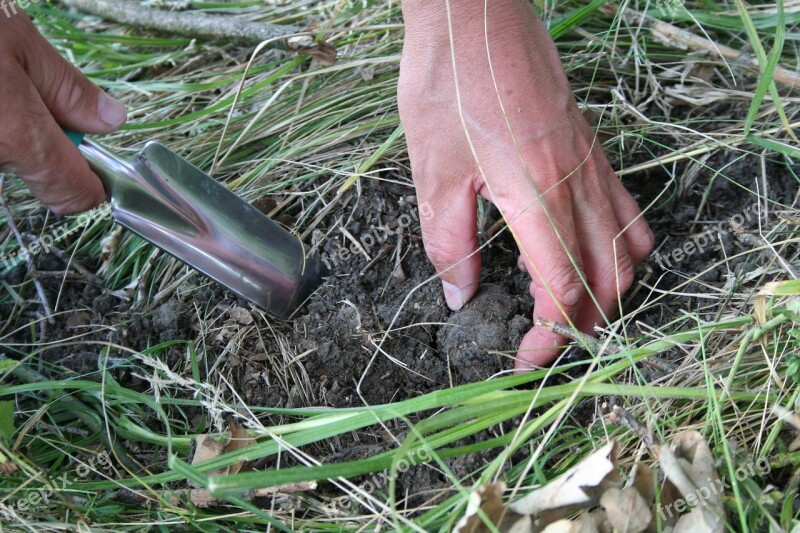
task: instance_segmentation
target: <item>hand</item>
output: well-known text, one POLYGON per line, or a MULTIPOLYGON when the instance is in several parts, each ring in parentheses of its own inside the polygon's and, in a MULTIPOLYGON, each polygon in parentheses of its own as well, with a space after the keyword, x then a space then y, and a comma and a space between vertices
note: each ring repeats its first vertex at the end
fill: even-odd
MULTIPOLYGON (((530 291, 535 300, 534 316, 569 323, 588 333, 616 313, 618 298, 632 285, 635 266, 650 253, 654 239, 636 203, 616 177, 590 127, 581 116, 552 41, 528 2, 521 0, 490 1, 485 29, 484 0, 449 0, 452 20, 449 26, 445 1, 405 0, 406 34, 397 96, 410 154, 412 171, 420 203, 429 202, 436 216, 422 222, 423 241, 428 255, 443 280, 445 298, 451 309, 458 309, 473 296, 479 285, 480 255, 476 252, 476 200, 477 194, 496 204, 509 224, 521 253, 520 260, 532 277, 530 291), (452 27, 456 77, 448 27, 452 27)), ((522 340, 517 357, 517 368, 547 365, 556 358, 565 340, 540 327, 534 327, 522 340)))
POLYGON ((21 10, 9 17, 0 15, 0 115, 3 119, 0 131, 0 171, 14 173, 22 177, 34 195, 53 211, 64 214, 86 210, 103 202, 107 198, 102 184, 77 149, 62 131, 60 126, 86 133, 109 133, 120 128, 127 121, 125 108, 94 85, 76 68, 63 59, 38 31, 21 10))

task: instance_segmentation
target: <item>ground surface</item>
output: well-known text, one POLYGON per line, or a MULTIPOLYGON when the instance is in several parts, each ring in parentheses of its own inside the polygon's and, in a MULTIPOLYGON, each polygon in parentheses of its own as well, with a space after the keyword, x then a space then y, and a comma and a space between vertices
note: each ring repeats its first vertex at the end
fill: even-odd
MULTIPOLYGON (((208 364, 217 371, 233 370, 231 386, 250 404, 266 407, 347 406, 388 403, 458 384, 480 381, 510 370, 520 338, 531 326, 532 299, 527 292, 528 276, 516 267, 516 249, 506 231, 483 248, 482 287, 472 301, 456 313, 444 305, 441 287, 423 250, 419 226, 419 211, 411 188, 367 182, 360 195, 330 216, 330 226, 338 228, 340 219, 347 219, 345 229, 362 243, 363 252, 344 255, 339 251, 352 242, 341 235, 325 241, 321 254, 331 266, 332 276, 290 322, 267 321, 243 301, 237 301, 228 293, 196 276, 189 283, 185 298, 173 298, 154 306, 133 306, 105 288, 71 273, 63 284, 64 262, 53 254, 40 254, 36 263, 41 273, 63 273, 46 277, 41 281, 54 301, 59 298, 61 311, 45 330, 51 343, 80 334, 82 342, 43 351, 49 361, 80 374, 97 371, 97 355, 81 343, 91 340, 112 342, 139 351, 161 342, 189 338, 201 334, 200 313, 207 312, 205 341, 211 349, 208 364), (294 376, 294 388, 269 376, 294 376), (277 369, 274 356, 283 352, 286 357, 277 369)), ((761 162, 749 156, 728 167, 726 178, 713 181, 702 215, 696 210, 704 189, 671 199, 653 209, 648 219, 656 235, 658 249, 639 270, 639 280, 657 289, 677 285, 687 273, 703 272, 702 276, 688 284, 682 292, 630 321, 640 320, 655 328, 676 318, 680 312, 701 309, 703 293, 713 286, 723 291, 728 275, 754 265, 752 255, 736 255, 747 247, 733 232, 728 220, 752 207, 751 194, 761 162), (678 262, 668 256, 670 251, 682 247, 691 237, 713 227, 727 232, 709 238, 710 244, 678 262)), ((767 165, 769 197, 779 204, 793 204, 797 188, 781 167, 767 165)), ((667 182, 654 171, 646 179, 630 178, 626 184, 643 205, 653 200, 667 182)), ((627 311, 634 310, 650 292, 643 284, 626 299, 627 311)), ((727 164, 730 156, 723 155, 698 177, 698 189, 713 168, 727 164)), ((481 243, 487 242, 486 230, 498 220, 497 211, 488 208, 481 243)), ((744 217, 744 232, 757 227, 756 216, 744 217)), ((22 277, 25 267, 21 266, 7 278, 11 284, 22 277)), ((17 341, 29 341, 30 330, 19 330, 17 341)), ((8 304, 2 313, 13 316, 13 309, 8 304)))
MULTIPOLYGON (((657 461, 633 432, 607 425, 599 415, 604 403, 624 405, 664 441, 685 428, 699 429, 708 440, 720 470, 744 457, 767 457, 774 463, 771 476, 754 477, 725 496, 733 530, 749 519, 757 531, 798 516, 797 431, 768 413, 773 405, 796 406, 796 380, 786 362, 800 363, 796 314, 786 313, 760 338, 753 303, 766 283, 798 277, 796 152, 771 97, 755 99, 761 77, 742 61, 723 62, 708 48, 686 50, 636 18, 647 6, 629 6, 619 19, 597 2, 545 3, 544 18, 552 30, 581 105, 601 117, 599 139, 656 234, 657 250, 638 270, 635 285, 621 302, 623 317, 609 334, 621 345, 677 339, 645 357, 606 355, 590 368, 588 354, 575 348, 548 377, 481 393, 512 369, 517 344, 533 320, 527 274, 518 271, 516 247, 490 204, 481 204, 478 229, 483 263, 480 293, 460 311, 450 312, 422 247, 419 221, 427 212, 415 199, 394 98, 403 22, 396 2, 247 2, 224 8, 214 2, 191 6, 243 18, 335 27, 330 37, 340 56, 332 69, 304 57, 266 49, 247 71, 251 49, 140 32, 41 3, 40 23, 51 40, 132 109, 130 129, 103 141, 128 154, 150 138, 159 138, 284 224, 294 229, 331 264, 332 276, 290 322, 276 321, 128 234, 116 235, 110 222, 96 221, 32 261, 0 275, 0 352, 29 373, 4 374, 13 388, 15 437, 0 440, 0 451, 28 467, 0 481, 0 489, 16 494, 67 474, 76 484, 51 506, 26 516, 32 525, 73 521, 75 505, 93 522, 136 529, 140 523, 216 527, 263 530, 274 515, 286 524, 362 530, 412 517, 425 529, 449 530, 466 506, 468 491, 455 493, 482 474, 526 488, 546 484, 611 438, 621 442, 621 461, 657 461), (169 453, 189 463, 194 435, 225 432, 236 421, 258 439, 239 488, 282 486, 290 478, 321 481, 319 488, 257 503, 271 510, 266 518, 233 503, 206 511, 186 497, 167 511, 157 503, 156 490, 184 490, 193 478, 169 464, 169 453), (394 492, 398 511, 388 508, 390 462, 374 461, 410 442, 417 428, 444 458, 400 472, 394 492), (109 447, 105 435, 112 433, 137 466, 80 478, 79 464, 109 447), (151 498, 151 507, 119 497, 122 482, 151 498), (380 406, 410 398, 424 400, 398 415, 380 406), (32 279, 37 279, 53 312, 48 322, 32 279), (743 125, 755 98, 752 127, 748 139, 743 125), (786 145, 778 150, 753 142, 754 138, 786 145), (371 506, 354 505, 355 497, 372 496, 371 506), (370 416, 349 426, 354 412, 370 416), (472 384, 451 397, 452 386, 472 384), (599 382, 588 381, 618 365, 599 382)), ((650 4, 650 16, 751 54, 752 46, 740 13, 726 6, 686 2, 689 11, 658 13, 650 4)), ((46 213, 13 178, 7 176, 5 195, 26 241, 75 222, 46 213)), ((761 4, 747 7, 766 48, 775 44, 779 13, 761 4)), ((779 62, 796 71, 796 29, 791 29, 779 62)), ((789 123, 798 129, 795 90, 780 85, 789 123)), ((2 217, 0 243, 4 252, 19 246, 2 217)), ((800 7, 787 4, 787 27, 800 22, 800 7)))

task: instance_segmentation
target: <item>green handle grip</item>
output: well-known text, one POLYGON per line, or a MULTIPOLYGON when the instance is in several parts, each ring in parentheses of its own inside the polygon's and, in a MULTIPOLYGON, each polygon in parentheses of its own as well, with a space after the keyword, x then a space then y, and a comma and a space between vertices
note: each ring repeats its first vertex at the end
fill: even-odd
POLYGON ((80 146, 85 137, 85 134, 66 129, 67 128, 62 128, 62 129, 69 139, 74 143, 76 147, 80 146))

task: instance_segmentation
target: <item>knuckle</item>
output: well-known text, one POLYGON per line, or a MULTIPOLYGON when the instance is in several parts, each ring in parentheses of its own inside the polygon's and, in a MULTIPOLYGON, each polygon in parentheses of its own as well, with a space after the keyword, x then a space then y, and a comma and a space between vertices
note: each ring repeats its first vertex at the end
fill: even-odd
POLYGON ((81 112, 86 104, 87 92, 84 86, 80 81, 80 77, 75 75, 73 71, 74 67, 63 62, 59 61, 55 69, 55 78, 52 86, 55 93, 53 98, 54 114, 59 115, 70 115, 81 112))
MULTIPOLYGON (((543 281, 537 284, 544 290, 548 291, 552 296, 556 300, 562 305, 568 308, 573 308, 578 305, 582 296, 585 292, 585 288, 578 274, 570 264, 568 267, 542 273, 543 281)), ((532 296, 535 289, 533 283, 532 285, 532 296)))
POLYGON ((449 267, 464 259, 463 255, 458 247, 452 244, 452 240, 449 239, 440 232, 435 232, 428 230, 427 235, 423 234, 423 240, 426 253, 428 257, 438 271, 449 267))
POLYGON ((655 237, 653 232, 647 223, 643 223, 643 229, 636 238, 632 239, 632 244, 643 257, 648 255, 653 249, 655 245, 655 237))
POLYGON ((600 278, 599 282, 606 286, 619 287, 620 293, 624 293, 629 289, 633 282, 635 275, 635 269, 632 261, 628 255, 618 260, 617 265, 611 265, 600 278))

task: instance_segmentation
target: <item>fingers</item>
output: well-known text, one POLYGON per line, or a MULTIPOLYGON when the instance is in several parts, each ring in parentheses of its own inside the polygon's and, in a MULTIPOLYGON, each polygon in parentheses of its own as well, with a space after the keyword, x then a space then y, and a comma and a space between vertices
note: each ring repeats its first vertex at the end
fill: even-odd
POLYGON ((99 178, 92 173, 79 151, 63 133, 61 126, 85 133, 104 133, 113 131, 125 124, 126 112, 122 105, 106 95, 70 64, 40 35, 27 17, 21 13, 12 18, 0 19, 0 92, 0 114, 3 118, 3 130, 0 134, 0 170, 16 173, 25 180, 33 195, 55 212, 65 214, 86 210, 103 202, 106 196, 99 178))
POLYGON ((36 33, 31 49, 25 51, 26 57, 32 58, 25 62, 25 69, 41 97, 42 102, 50 111, 56 122, 64 127, 85 133, 108 133, 118 130, 126 121, 127 115, 124 105, 109 96, 95 85, 75 67, 61 57, 55 49, 40 35, 36 33))
POLYGON ((66 136, 56 122, 26 73, 16 64, 2 64, 3 76, 0 80, 0 91, 5 96, 0 102, 0 116, 4 117, 2 133, 0 137, 0 170, 16 173, 25 180, 33 195, 55 212, 65 214, 86 210, 105 201, 105 192, 99 179, 92 172, 78 150, 66 136))
MULTIPOLYGON (((584 269, 591 293, 583 301, 574 325, 581 331, 592 334, 596 326, 605 326, 611 318, 617 314, 620 295, 625 293, 633 282, 635 265, 628 248, 626 240, 621 234, 617 218, 609 207, 605 212, 579 211, 576 215, 576 222, 581 238, 581 249, 584 260, 584 269)), ((611 207, 612 202, 608 195, 605 181, 599 190, 591 196, 601 199, 601 203, 611 207)), ((609 173, 609 179, 616 180, 614 175, 609 173)))
POLYGON ((639 264, 648 256, 654 247, 655 239, 653 233, 642 214, 640 209, 633 197, 628 193, 620 181, 615 176, 610 182, 610 197, 619 226, 634 265, 639 264))
MULTIPOLYGON (((580 276, 583 266, 583 260, 578 242, 568 187, 565 182, 548 191, 545 195, 545 204, 558 206, 559 210, 551 210, 549 219, 539 202, 529 206, 517 205, 517 201, 500 207, 507 217, 522 255, 521 259, 532 278, 531 293, 534 299, 534 317, 544 317, 554 321, 565 323, 574 319, 585 296, 585 289, 580 276)), ((542 327, 536 326, 522 339, 517 356, 517 368, 528 368, 532 365, 543 366, 553 361, 559 352, 558 346, 565 340, 542 327)), ((535 198, 533 194, 519 194, 518 198, 535 198)))
MULTIPOLYGON (((635 266, 652 250, 652 233, 642 218, 635 202, 621 185, 611 169, 597 170, 590 166, 591 170, 602 179, 595 181, 581 181, 571 188, 572 218, 575 222, 574 233, 579 236, 580 264, 589 288, 575 306, 562 306, 572 314, 566 315, 544 288, 542 282, 547 280, 546 275, 540 282, 535 279, 532 284, 532 293, 535 299, 534 318, 541 316, 568 324, 567 315, 575 327, 586 333, 594 333, 594 327, 604 325, 617 313, 620 295, 625 293, 633 283, 635 266), (626 233, 621 229, 630 223, 626 233), (589 188, 586 183, 594 183, 589 188)), ((517 369, 548 365, 558 356, 563 339, 540 327, 534 327, 522 340, 518 354, 517 369)), ((557 287, 565 282, 573 283, 578 271, 572 266, 573 277, 563 273, 568 266, 560 264, 562 275, 552 278, 551 285, 557 287)), ((562 288, 558 293, 565 294, 562 288)))
POLYGON ((419 189, 420 197, 431 204, 435 216, 421 219, 422 236, 426 252, 442 280, 444 293, 447 304, 452 310, 458 310, 473 297, 479 286, 480 270, 480 255, 477 251, 477 228, 476 195, 471 188, 465 187, 460 191, 438 191, 435 195, 429 196, 419 189))

